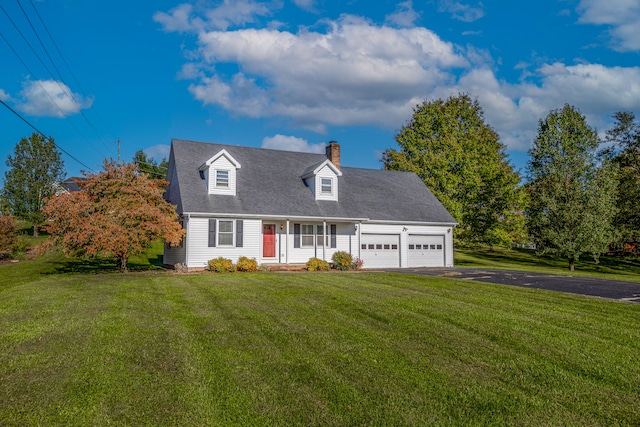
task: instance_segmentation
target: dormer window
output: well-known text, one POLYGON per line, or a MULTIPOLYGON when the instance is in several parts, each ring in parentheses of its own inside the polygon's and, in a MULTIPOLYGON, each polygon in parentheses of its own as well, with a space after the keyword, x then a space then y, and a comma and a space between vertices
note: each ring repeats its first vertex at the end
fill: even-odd
POLYGON ((236 192, 238 177, 238 171, 241 167, 234 157, 224 149, 223 149, 204 163, 199 169, 201 178, 205 180, 208 194, 236 196, 236 192))
POLYGON ((215 186, 219 188, 228 188, 229 186, 229 171, 227 170, 216 170, 216 179, 215 186))
POLYGON ((301 176, 306 186, 310 188, 314 196, 315 200, 323 200, 338 201, 338 193, 339 179, 342 175, 341 170, 328 160, 326 160, 315 165, 308 167, 301 176))
POLYGON ((330 178, 322 178, 321 181, 321 190, 322 194, 332 195, 332 182, 333 180, 330 178))

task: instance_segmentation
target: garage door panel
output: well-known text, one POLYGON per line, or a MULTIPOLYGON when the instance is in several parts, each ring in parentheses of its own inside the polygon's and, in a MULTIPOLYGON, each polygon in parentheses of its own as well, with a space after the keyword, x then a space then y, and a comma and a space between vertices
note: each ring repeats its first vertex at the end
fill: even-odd
POLYGON ((360 252, 365 268, 396 268, 400 266, 399 235, 371 234, 361 234, 361 250, 360 252))
POLYGON ((445 265, 444 254, 444 236, 422 235, 410 235, 408 238, 408 267, 440 267, 445 265))

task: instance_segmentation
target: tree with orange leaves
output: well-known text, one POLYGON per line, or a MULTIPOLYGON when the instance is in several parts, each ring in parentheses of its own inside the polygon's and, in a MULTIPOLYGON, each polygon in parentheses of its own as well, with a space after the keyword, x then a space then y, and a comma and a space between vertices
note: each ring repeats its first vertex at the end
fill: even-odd
POLYGON ((175 246, 179 244, 184 235, 184 231, 178 221, 175 207, 163 198, 164 188, 168 185, 167 181, 152 178, 147 174, 139 173, 136 165, 129 163, 120 163, 104 160, 104 171, 97 173, 85 173, 84 179, 77 181, 82 191, 61 194, 47 199, 43 212, 47 221, 46 229, 62 247, 66 255, 83 255, 88 256, 107 255, 115 258, 119 270, 126 271, 128 259, 133 255, 140 254, 156 240, 163 237, 168 244, 175 246))

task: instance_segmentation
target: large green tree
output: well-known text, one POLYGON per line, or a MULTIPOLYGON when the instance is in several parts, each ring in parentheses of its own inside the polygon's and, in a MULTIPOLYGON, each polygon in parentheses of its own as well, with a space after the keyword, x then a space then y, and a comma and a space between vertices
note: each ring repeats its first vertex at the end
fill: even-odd
POLYGON ((139 150, 135 152, 133 159, 133 163, 138 167, 139 172, 149 174, 152 178, 159 179, 165 179, 166 177, 168 166, 168 161, 165 157, 158 163, 154 158, 149 156, 142 150, 139 150))
POLYGON ((450 212, 459 223, 454 235, 457 239, 469 242, 482 242, 490 244, 507 244, 524 234, 523 221, 520 215, 522 196, 518 187, 520 178, 508 161, 505 152, 505 147, 499 140, 498 134, 484 121, 483 111, 477 100, 472 100, 468 94, 460 94, 444 100, 425 101, 414 109, 413 117, 398 133, 395 138, 400 150, 389 149, 384 152, 382 159, 385 169, 415 172, 450 212))
POLYGON ((614 220, 614 224, 619 232, 619 237, 621 245, 630 244, 629 248, 635 249, 636 255, 638 250, 635 243, 640 241, 640 123, 637 122, 634 114, 629 112, 619 112, 614 114, 614 127, 607 132, 607 141, 613 143, 608 152, 613 161, 618 167, 618 195, 617 202, 618 212, 614 220))
POLYGON ((598 260, 598 255, 606 251, 615 236, 612 223, 616 210, 616 188, 615 169, 612 163, 598 156, 599 139, 595 130, 589 127, 584 116, 574 106, 566 105, 561 109, 553 110, 545 119, 539 121, 537 138, 529 152, 528 172, 530 197, 528 213, 528 228, 537 246, 541 251, 553 253, 568 258, 570 271, 574 270, 575 263, 583 253, 590 253, 598 260))
POLYGON ((56 183, 62 182, 65 177, 64 164, 53 138, 34 133, 28 138, 22 138, 15 147, 13 156, 9 155, 6 164, 9 168, 5 173, 4 186, 1 194, 3 200, 6 204, 10 213, 19 218, 24 219, 32 223, 34 227, 34 235, 38 235, 38 228, 42 223, 44 219, 41 211, 43 207, 45 198, 50 196, 56 192, 56 183))

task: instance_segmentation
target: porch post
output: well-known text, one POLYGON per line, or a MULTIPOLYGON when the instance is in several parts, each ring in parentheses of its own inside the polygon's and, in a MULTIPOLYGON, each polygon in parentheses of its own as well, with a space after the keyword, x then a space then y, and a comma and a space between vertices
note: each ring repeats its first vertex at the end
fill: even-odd
POLYGON ((289 265, 289 221, 287 218, 286 223, 285 236, 286 234, 285 241, 285 263, 289 265))
POLYGON ((326 221, 327 220, 323 221, 323 239, 322 244, 323 254, 323 258, 321 258, 325 261, 327 261, 326 256, 326 250, 327 230, 327 226, 326 221))

